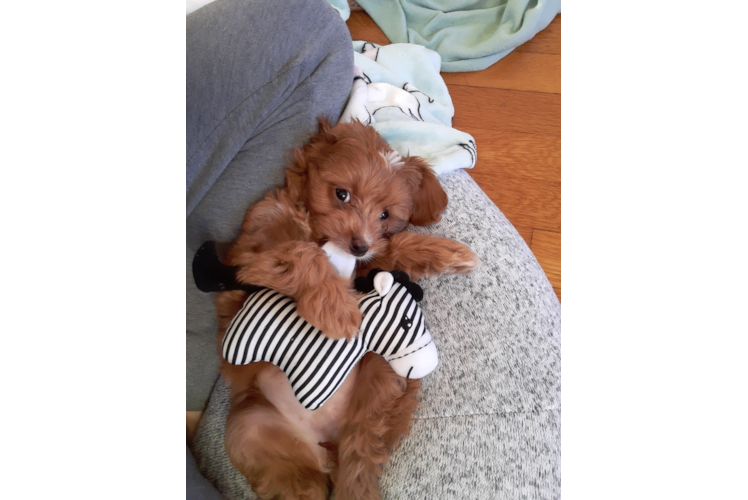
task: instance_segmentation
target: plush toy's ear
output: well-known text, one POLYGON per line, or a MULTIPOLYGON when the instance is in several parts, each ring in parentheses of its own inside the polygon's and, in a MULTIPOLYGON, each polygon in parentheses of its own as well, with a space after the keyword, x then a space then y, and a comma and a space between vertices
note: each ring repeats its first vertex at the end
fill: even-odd
POLYGON ((236 268, 221 263, 216 251, 215 241, 208 241, 201 246, 196 253, 193 259, 192 267, 194 280, 198 289, 204 292, 212 292, 232 290, 244 290, 251 293, 261 288, 251 285, 245 285, 238 283, 235 276, 236 268))
POLYGON ((383 297, 389 293, 391 289, 394 282, 394 278, 391 273, 387 272, 380 272, 375 276, 373 281, 374 287, 377 291, 379 295, 383 297))
POLYGON ((399 283, 404 284, 411 282, 410 279, 409 275, 405 272, 401 270, 393 270, 391 273, 395 281, 399 283))
POLYGON ((384 271, 379 268, 375 268, 370 271, 366 277, 361 276, 354 280, 354 286, 356 290, 362 293, 369 293, 375 289, 374 280, 375 276, 379 273, 384 271))
POLYGON ((416 302, 421 302, 423 298, 423 291, 421 287, 417 284, 413 282, 409 282, 403 284, 416 302))
POLYGON ((409 275, 403 271, 399 270, 395 270, 391 272, 391 273, 395 281, 403 285, 409 292, 416 302, 420 302, 423 298, 423 291, 421 287, 415 283, 411 281, 409 275))
MULTIPOLYGON (((371 270, 366 277, 359 277, 355 279, 354 284, 356 290, 363 293, 368 293, 376 288, 381 295, 388 293, 391 286, 391 282, 386 292, 382 293, 375 283, 379 280, 374 279, 381 273, 391 275, 394 281, 400 283, 405 287, 416 302, 420 302, 423 298, 423 291, 421 287, 415 283, 410 281, 409 275, 403 271, 399 270, 395 270, 391 272, 386 272, 379 268, 376 268, 371 270)), ((384 278, 380 278, 381 279, 384 285, 384 278)))

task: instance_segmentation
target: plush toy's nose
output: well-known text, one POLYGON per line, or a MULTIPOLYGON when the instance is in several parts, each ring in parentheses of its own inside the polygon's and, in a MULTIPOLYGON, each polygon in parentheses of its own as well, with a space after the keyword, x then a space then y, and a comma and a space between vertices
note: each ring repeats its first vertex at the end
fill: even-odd
POLYGON ((351 242, 350 247, 351 253, 355 256, 359 257, 364 255, 368 251, 369 247, 367 243, 363 239, 356 237, 354 237, 351 242))
POLYGON ((438 355, 436 347, 431 337, 430 333, 427 329, 423 335, 411 345, 397 352, 385 357, 395 372, 399 375, 406 378, 413 379, 421 378, 433 371, 438 364, 438 355))

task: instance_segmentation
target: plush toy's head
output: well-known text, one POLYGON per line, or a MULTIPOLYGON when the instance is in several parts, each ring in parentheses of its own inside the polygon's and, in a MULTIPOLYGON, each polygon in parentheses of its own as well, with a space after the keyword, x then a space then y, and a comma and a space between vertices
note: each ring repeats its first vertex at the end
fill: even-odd
POLYGON ((359 333, 367 350, 382 355, 390 364, 396 373, 407 378, 420 378, 431 372, 437 366, 438 360, 436 348, 426 327, 422 312, 418 304, 423 299, 423 289, 411 281, 406 273, 398 270, 387 272, 380 269, 374 269, 365 277, 356 278, 355 284, 358 291, 369 293, 358 302, 364 317, 359 333))

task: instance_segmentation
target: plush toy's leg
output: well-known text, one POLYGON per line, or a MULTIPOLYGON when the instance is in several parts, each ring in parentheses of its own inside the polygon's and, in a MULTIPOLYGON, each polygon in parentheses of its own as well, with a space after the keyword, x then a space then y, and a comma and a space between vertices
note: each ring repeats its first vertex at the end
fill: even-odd
POLYGON ((387 461, 391 449, 396 445, 400 438, 408 433, 411 419, 417 405, 416 396, 420 386, 418 380, 407 380, 397 375, 383 358, 379 354, 369 353, 361 360, 359 374, 345 420, 346 424, 341 432, 338 442, 338 467, 332 475, 336 500, 376 500, 380 498, 379 487, 379 478, 383 464, 387 461))
POLYGON ((339 276, 337 271, 331 264, 326 253, 314 242, 289 241, 275 246, 269 250, 257 253, 242 253, 232 260, 238 267, 237 278, 240 283, 249 283, 273 289, 296 300, 298 313, 306 320, 319 329, 330 338, 337 339, 345 337, 352 338, 358 331, 361 319, 361 314, 350 280, 339 276))
POLYGON ((477 257, 466 245, 444 238, 410 232, 401 232, 391 237, 386 254, 375 259, 358 269, 357 274, 363 277, 370 270, 378 267, 390 271, 396 269, 404 270, 414 281, 421 277, 431 277, 443 274, 468 274, 480 264, 477 257))

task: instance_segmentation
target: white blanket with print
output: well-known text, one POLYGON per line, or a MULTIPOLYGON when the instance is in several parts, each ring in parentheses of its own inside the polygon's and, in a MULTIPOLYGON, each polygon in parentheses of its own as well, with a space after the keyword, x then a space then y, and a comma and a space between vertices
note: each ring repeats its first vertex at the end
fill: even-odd
POLYGON ((439 72, 441 60, 438 53, 417 44, 393 44, 384 46, 362 41, 354 41, 354 80, 349 101, 340 120, 349 121, 356 119, 375 128, 390 145, 403 156, 413 155, 423 157, 432 167, 438 175, 460 168, 470 169, 474 167, 477 159, 477 150, 473 136, 452 128, 454 107, 446 85, 439 72))

